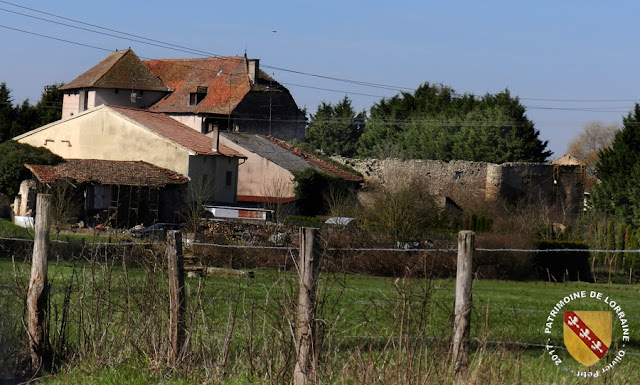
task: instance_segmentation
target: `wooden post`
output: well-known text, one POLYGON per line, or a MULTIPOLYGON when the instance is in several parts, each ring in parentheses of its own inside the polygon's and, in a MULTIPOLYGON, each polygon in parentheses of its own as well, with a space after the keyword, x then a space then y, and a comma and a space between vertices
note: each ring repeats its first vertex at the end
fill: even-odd
POLYGON ((470 319, 472 307, 472 263, 474 247, 475 233, 471 231, 460 231, 458 238, 457 273, 456 279, 454 333, 453 346, 453 371, 458 381, 464 383, 468 374, 469 346, 470 330, 470 319))
POLYGON ((302 385, 315 384, 317 380, 317 351, 315 329, 315 322, 317 302, 317 294, 318 278, 321 254, 318 250, 319 242, 319 230, 314 228, 300 228, 299 287, 299 296, 297 310, 297 322, 295 335, 296 341, 296 359, 293 382, 294 385, 302 385))
POLYGON ((182 236, 180 231, 174 230, 167 232, 167 246, 166 251, 168 262, 168 272, 170 292, 170 318, 169 316, 170 329, 169 333, 170 337, 169 360, 172 365, 176 364, 180 355, 184 343, 185 333, 185 321, 186 305, 184 281, 184 267, 182 245, 182 236))
POLYGON ((47 278, 49 238, 49 216, 50 194, 37 194, 36 206, 34 244, 31 269, 27 297, 27 312, 28 316, 27 327, 32 365, 33 371, 37 371, 44 365, 48 364, 48 336, 46 310, 48 298, 48 287, 47 278))

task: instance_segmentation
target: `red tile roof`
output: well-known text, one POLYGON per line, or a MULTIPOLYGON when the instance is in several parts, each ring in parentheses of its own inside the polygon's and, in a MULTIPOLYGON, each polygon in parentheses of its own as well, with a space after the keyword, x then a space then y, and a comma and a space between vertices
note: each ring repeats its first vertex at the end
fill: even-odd
POLYGON ((56 165, 25 165, 41 183, 52 183, 60 179, 70 179, 79 183, 92 182, 107 185, 157 186, 163 186, 173 184, 185 184, 190 180, 182 174, 141 161, 113 161, 89 159, 68 159, 56 165))
POLYGON ((200 155, 218 155, 239 158, 246 158, 246 156, 223 145, 219 145, 219 152, 212 151, 213 143, 213 139, 202 134, 168 116, 163 114, 149 111, 109 105, 108 107, 132 120, 136 121, 159 135, 168 139, 195 152, 200 155))
POLYGON ((99 63, 70 82, 59 88, 62 90, 82 88, 106 88, 159 91, 168 91, 167 87, 143 65, 141 61, 135 53, 130 49, 120 51, 116 51, 99 63))
POLYGON ((147 60, 143 62, 147 69, 158 77, 173 92, 152 106, 150 110, 161 112, 183 113, 208 113, 228 115, 240 103, 251 88, 247 67, 247 60, 243 57, 217 57, 215 58, 183 59, 169 59, 147 60), (203 100, 193 106, 189 105, 189 94, 198 87, 207 87, 207 93, 203 100))

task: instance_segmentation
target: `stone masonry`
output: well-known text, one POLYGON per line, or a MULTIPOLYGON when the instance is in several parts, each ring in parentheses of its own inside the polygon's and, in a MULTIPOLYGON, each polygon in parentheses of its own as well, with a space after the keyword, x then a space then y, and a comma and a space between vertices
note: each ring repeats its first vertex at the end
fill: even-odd
POLYGON ((450 202, 466 211, 477 211, 488 204, 499 203, 536 205, 548 209, 556 219, 565 222, 573 222, 579 218, 584 206, 584 190, 585 170, 583 165, 567 165, 536 163, 513 163, 495 164, 482 162, 456 161, 447 162, 431 160, 368 159, 364 160, 336 158, 336 160, 353 168, 361 173, 368 185, 376 184, 401 183, 409 178, 424 178, 430 192, 438 206, 443 207, 450 202))

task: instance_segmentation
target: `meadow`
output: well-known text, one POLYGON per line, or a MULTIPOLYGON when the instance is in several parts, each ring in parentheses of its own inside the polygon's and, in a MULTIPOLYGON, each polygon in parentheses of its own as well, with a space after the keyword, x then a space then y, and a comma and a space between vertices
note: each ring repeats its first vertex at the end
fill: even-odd
MULTIPOLYGON (((88 248, 75 258, 50 260, 48 273, 50 282, 49 326, 54 367, 43 372, 41 381, 46 384, 163 383, 281 384, 290 383, 295 355, 293 335, 297 289, 296 269, 255 269, 255 278, 190 277, 185 280, 187 299, 187 337, 182 356, 176 366, 168 363, 168 282, 162 245, 88 248), (134 263, 130 257, 133 252, 137 255, 134 263)), ((503 281, 476 279, 473 283, 473 308, 471 326, 470 383, 485 384, 519 383, 524 384, 582 384, 590 382, 577 377, 578 371, 599 371, 612 361, 616 352, 623 349, 626 354, 622 362, 604 375, 610 383, 640 383, 640 344, 635 332, 640 329, 640 306, 637 285, 603 284, 576 282, 503 281), (612 351, 589 370, 577 364, 562 347, 562 321, 555 323, 551 336, 543 332, 551 309, 564 297, 579 291, 598 292, 615 300, 626 312, 631 338, 623 348, 619 321, 614 314, 612 351), (565 364, 556 366, 545 348, 550 337, 565 364)), ((450 354, 455 280, 439 278, 379 277, 322 271, 320 280, 317 318, 320 384, 453 383, 450 354)), ((5 256, 0 263, 0 376, 19 375, 29 359, 23 326, 24 303, 30 265, 27 258, 13 260, 5 256)), ((583 301, 573 301, 566 309, 608 310, 604 301, 588 298, 583 301)), ((292 252, 288 257, 291 266, 298 253, 292 252)))

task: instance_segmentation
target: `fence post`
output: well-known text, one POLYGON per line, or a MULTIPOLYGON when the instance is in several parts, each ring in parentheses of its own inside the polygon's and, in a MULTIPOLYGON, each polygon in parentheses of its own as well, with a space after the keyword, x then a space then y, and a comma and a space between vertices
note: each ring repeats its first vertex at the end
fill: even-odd
POLYGON ((48 364, 48 335, 46 309, 48 298, 48 289, 47 274, 48 262, 47 258, 49 245, 48 239, 49 235, 49 218, 50 194, 38 194, 36 202, 35 229, 32 262, 27 297, 27 312, 28 316, 27 325, 32 367, 33 371, 38 371, 43 364, 48 364))
POLYGON ((185 336, 185 321, 186 305, 184 281, 184 267, 182 245, 182 236, 180 231, 173 230, 167 232, 167 246, 166 251, 168 262, 168 270, 170 294, 170 314, 169 318, 170 330, 169 329, 170 343, 169 360, 172 365, 176 364, 180 355, 185 336))
POLYGON ((294 371, 293 385, 300 385, 315 384, 317 379, 317 351, 315 329, 315 325, 318 278, 321 254, 318 250, 319 242, 319 230, 315 228, 300 228, 300 247, 299 272, 299 294, 297 310, 297 322, 295 334, 296 341, 296 361, 294 371))
POLYGON ((458 238, 457 271, 456 279, 454 332, 453 347, 453 371, 455 376, 458 381, 465 381, 468 373, 469 346, 470 330, 470 320, 472 305, 471 299, 472 295, 472 263, 474 247, 475 233, 471 231, 460 231, 458 238))

